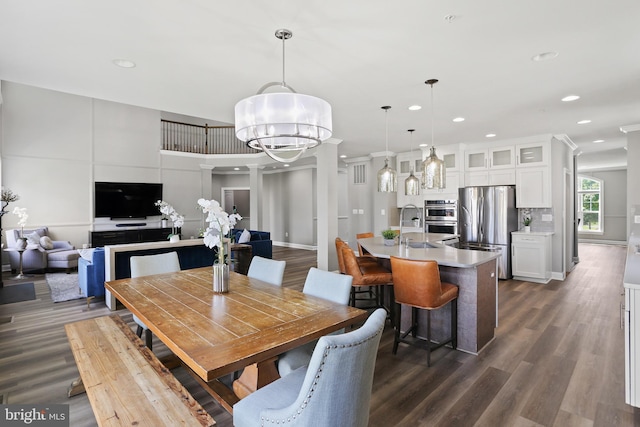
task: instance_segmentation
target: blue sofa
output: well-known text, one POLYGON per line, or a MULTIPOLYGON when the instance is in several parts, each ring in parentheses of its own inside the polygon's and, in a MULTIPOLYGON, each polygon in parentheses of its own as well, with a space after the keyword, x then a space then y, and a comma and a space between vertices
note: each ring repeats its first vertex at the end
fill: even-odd
POLYGON ((96 297, 100 297, 105 295, 105 289, 104 285, 105 279, 105 261, 104 248, 99 247, 94 249, 91 255, 91 260, 81 257, 78 259, 78 273, 79 285, 83 293, 88 299, 88 303, 91 298, 96 297))
MULTIPOLYGON (((251 241, 243 243, 252 246, 252 255, 272 259, 272 241, 270 237, 270 232, 252 230, 248 230, 251 235, 251 241)), ((232 229, 232 234, 235 243, 239 243, 239 239, 244 229, 232 229)))

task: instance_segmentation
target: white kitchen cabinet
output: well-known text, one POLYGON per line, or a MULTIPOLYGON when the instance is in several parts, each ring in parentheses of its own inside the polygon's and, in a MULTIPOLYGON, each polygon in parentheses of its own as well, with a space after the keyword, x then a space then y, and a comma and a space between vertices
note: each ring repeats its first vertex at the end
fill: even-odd
POLYGON ((490 148, 488 152, 489 166, 488 164, 489 169, 493 170, 500 169, 510 169, 514 168, 515 164, 514 153, 514 146, 505 146, 501 147, 490 148))
POLYGON ((634 230, 629 238, 624 276, 623 281, 625 298, 623 307, 621 307, 621 313, 624 317, 625 355, 625 402, 635 407, 640 407, 640 254, 637 253, 637 245, 640 244, 640 237, 634 230))
POLYGON ((532 167, 549 165, 548 164, 550 145, 549 141, 543 141, 535 143, 520 144, 516 146, 516 167, 532 167))
POLYGON ((552 207, 552 203, 551 172, 548 166, 536 167, 516 168, 515 172, 516 196, 516 206, 519 208, 548 208, 552 207))
POLYGON ((482 171, 487 170, 489 164, 488 157, 488 149, 483 149, 477 150, 469 150, 465 151, 465 172, 478 171, 482 171))
POLYGON ((465 151, 465 186, 507 185, 515 185, 515 165, 514 146, 500 146, 496 147, 476 150, 469 150, 465 151))
POLYGON ((458 190, 460 187, 460 172, 449 172, 447 168, 446 176, 445 189, 422 189, 423 199, 426 200, 447 200, 458 199, 458 190))
POLYGON ((551 279, 551 236, 554 234, 549 232, 539 233, 533 232, 529 233, 521 232, 512 232, 511 257, 512 255, 512 273, 514 279, 546 283, 551 279))

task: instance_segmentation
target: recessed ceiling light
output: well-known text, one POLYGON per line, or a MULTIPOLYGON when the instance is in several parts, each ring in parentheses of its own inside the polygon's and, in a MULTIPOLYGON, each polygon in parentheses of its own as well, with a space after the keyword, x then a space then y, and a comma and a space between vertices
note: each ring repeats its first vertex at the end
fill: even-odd
POLYGON ((485 135, 485 137, 490 138, 492 138, 496 136, 497 135, 493 133, 489 133, 485 135))
POLYGON ((453 121, 454 122, 461 122, 465 121, 465 118, 461 117, 456 117, 458 118, 454 118, 453 121))
POLYGON ((137 65, 132 61, 124 59, 114 59, 112 62, 116 65, 123 68, 133 68, 137 65))
POLYGON ((235 171, 239 171, 241 169, 239 167, 235 167, 234 169, 235 171))
POLYGON ((549 60, 556 58, 559 54, 556 52, 551 52, 553 51, 549 52, 546 52, 535 55, 531 58, 531 60, 537 62, 549 60))
POLYGON ((408 107, 409 110, 414 111, 420 110, 422 107, 419 105, 412 105, 408 107))
POLYGON ((578 124, 586 124, 591 123, 591 120, 587 119, 583 119, 585 120, 581 120, 576 123, 578 124))
POLYGON ((605 141, 602 139, 597 139, 599 140, 594 140, 593 143, 602 143, 605 141))
POLYGON ((338 156, 341 158, 347 158, 347 156, 343 154, 343 155, 338 156))
POLYGON ((285 167, 289 167, 291 165, 287 164, 282 165, 285 167))
POLYGON ((564 102, 569 102, 574 101, 580 99, 580 96, 576 95, 568 95, 561 99, 564 102))

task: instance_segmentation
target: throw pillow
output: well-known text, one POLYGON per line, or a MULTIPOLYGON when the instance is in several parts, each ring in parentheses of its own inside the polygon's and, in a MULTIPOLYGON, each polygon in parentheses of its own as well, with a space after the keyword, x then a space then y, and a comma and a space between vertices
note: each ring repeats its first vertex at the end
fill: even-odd
POLYGON ((29 233, 24 236, 27 240, 27 243, 33 245, 39 245, 40 243, 40 236, 36 231, 29 233))
POLYGON ((238 241, 239 244, 245 243, 250 241, 251 239, 251 233, 246 229, 244 229, 239 238, 238 241))
POLYGON ((54 248, 54 245, 52 241, 49 236, 44 236, 39 239, 39 244, 46 250, 50 250, 54 248))

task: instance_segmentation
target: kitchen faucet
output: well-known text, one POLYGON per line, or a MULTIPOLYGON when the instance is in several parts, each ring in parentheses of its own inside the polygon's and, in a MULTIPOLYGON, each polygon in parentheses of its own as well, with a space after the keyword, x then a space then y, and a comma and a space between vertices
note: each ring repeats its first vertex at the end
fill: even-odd
POLYGON ((402 236, 403 234, 402 229, 404 216, 404 212, 405 208, 415 208, 418 213, 418 217, 421 221, 422 217, 422 212, 416 205, 412 204, 405 204, 401 209, 400 217, 400 221, 399 228, 400 226, 399 240, 399 244, 402 245, 402 236))

